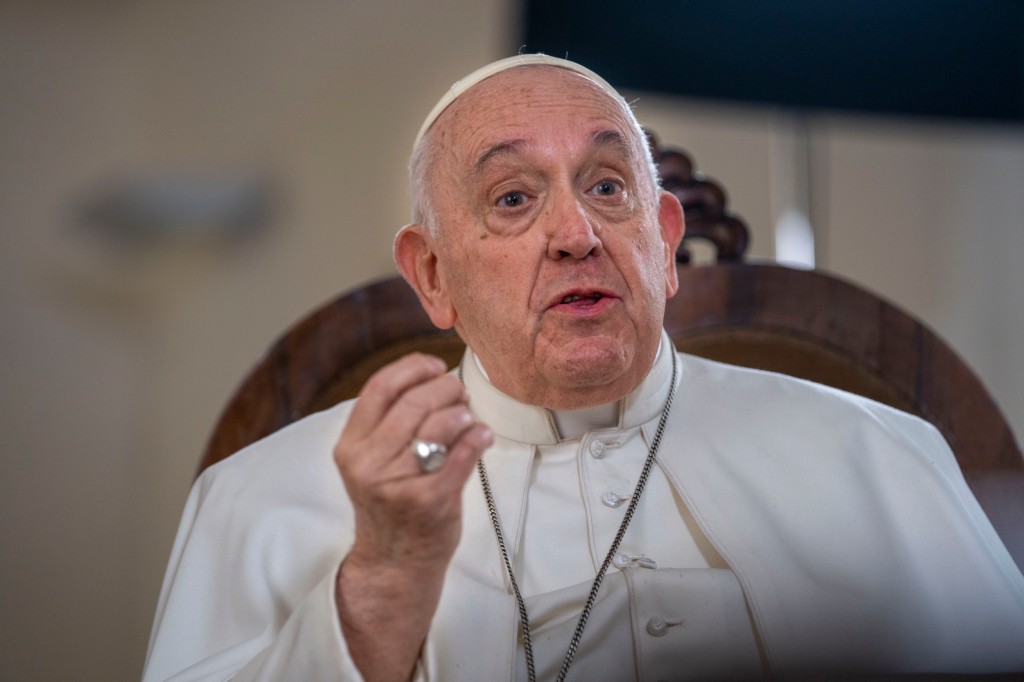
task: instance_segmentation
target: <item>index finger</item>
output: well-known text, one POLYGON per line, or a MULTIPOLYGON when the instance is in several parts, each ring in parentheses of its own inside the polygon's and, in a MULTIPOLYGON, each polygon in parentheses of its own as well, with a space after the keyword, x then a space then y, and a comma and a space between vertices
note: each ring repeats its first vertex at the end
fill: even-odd
POLYGON ((401 395, 411 388, 443 374, 447 371, 447 366, 440 358, 422 353, 411 353, 385 366, 372 375, 361 390, 348 422, 347 428, 353 436, 362 436, 368 434, 380 421, 401 395))

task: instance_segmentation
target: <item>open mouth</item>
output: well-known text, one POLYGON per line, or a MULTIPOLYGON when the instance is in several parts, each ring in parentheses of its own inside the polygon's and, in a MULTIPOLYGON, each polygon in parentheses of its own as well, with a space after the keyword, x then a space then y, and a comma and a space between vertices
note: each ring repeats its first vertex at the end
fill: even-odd
POLYGON ((571 294, 566 296, 561 300, 561 304, 573 304, 578 303, 586 305, 595 303, 605 297, 605 296, 599 293, 590 293, 586 294, 571 294))
POLYGON ((562 295, 561 298, 557 298, 552 301, 551 307, 560 309, 567 312, 572 311, 582 314, 594 314, 605 309, 616 297, 613 293, 597 290, 576 290, 562 295))

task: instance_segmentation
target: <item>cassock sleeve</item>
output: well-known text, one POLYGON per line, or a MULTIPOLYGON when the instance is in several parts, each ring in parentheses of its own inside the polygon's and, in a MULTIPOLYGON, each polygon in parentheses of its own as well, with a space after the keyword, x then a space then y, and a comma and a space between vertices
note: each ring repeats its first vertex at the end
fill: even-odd
POLYGON ((195 483, 187 501, 160 596, 143 678, 144 682, 218 680, 361 680, 342 635, 335 607, 335 575, 352 542, 352 513, 330 453, 348 414, 347 404, 298 422, 207 470, 195 483))

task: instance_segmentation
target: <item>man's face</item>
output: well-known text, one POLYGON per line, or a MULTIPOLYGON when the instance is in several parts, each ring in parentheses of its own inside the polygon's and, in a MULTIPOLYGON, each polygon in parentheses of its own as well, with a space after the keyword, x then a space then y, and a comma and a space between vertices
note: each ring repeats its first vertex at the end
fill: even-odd
POLYGON ((503 72, 474 86, 443 113, 432 129, 439 152, 429 183, 439 225, 439 238, 423 237, 436 263, 436 305, 427 307, 435 322, 454 327, 479 357, 494 386, 517 399, 555 409, 570 409, 617 400, 635 388, 650 369, 659 343, 666 297, 676 293, 674 252, 682 233, 682 216, 675 197, 653 190, 639 138, 620 106, 592 82, 570 71, 549 67, 527 67, 503 72))

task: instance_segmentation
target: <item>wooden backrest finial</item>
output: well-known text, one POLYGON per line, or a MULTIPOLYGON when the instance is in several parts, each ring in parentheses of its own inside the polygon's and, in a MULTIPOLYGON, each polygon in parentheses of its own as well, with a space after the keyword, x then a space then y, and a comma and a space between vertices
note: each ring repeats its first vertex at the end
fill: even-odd
POLYGON ((677 250, 676 259, 678 263, 690 263, 691 255, 686 242, 695 239, 707 240, 715 246, 718 262, 737 262, 743 260, 749 244, 749 230, 743 221, 727 209, 727 193, 719 184, 695 170, 692 158, 680 149, 661 147, 654 135, 648 132, 648 139, 659 174, 663 188, 676 196, 683 206, 686 220, 686 232, 683 242, 677 250))

